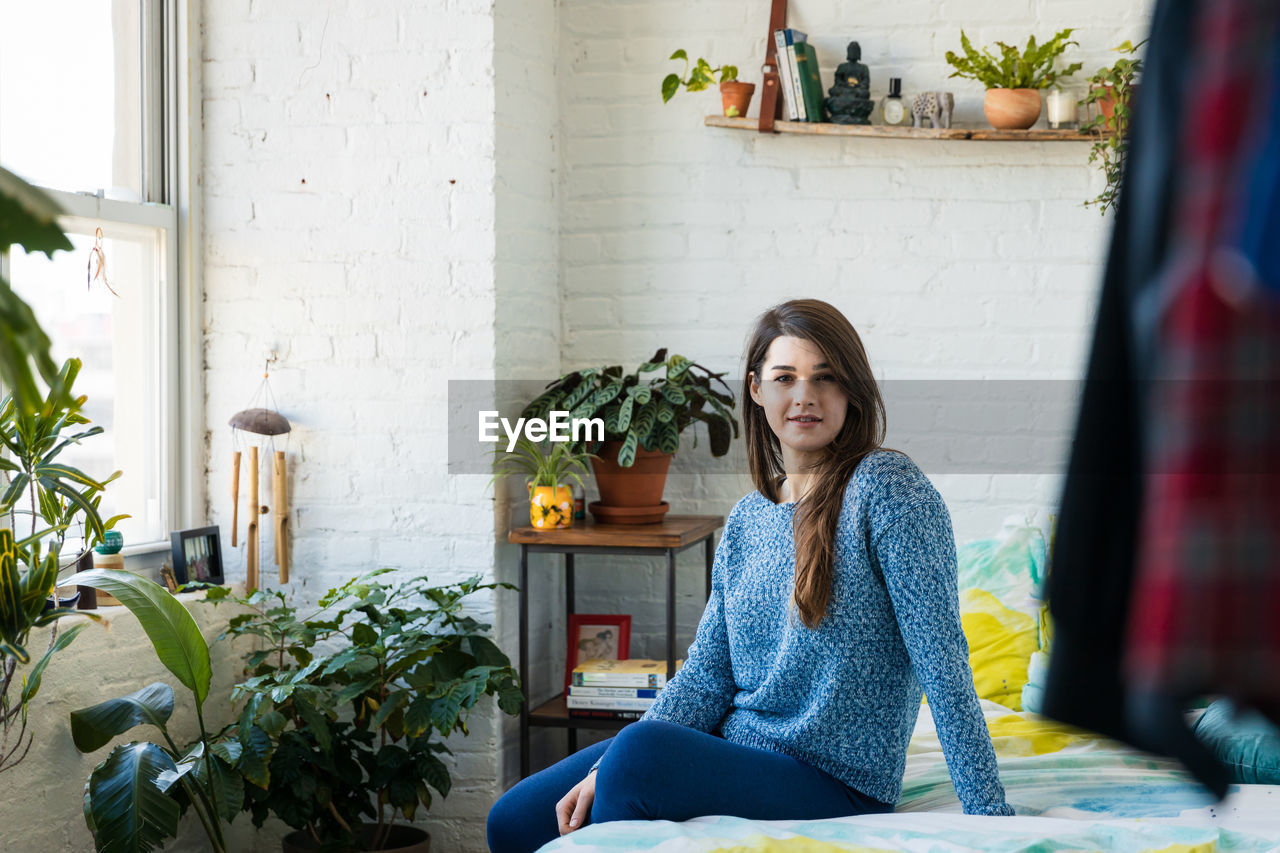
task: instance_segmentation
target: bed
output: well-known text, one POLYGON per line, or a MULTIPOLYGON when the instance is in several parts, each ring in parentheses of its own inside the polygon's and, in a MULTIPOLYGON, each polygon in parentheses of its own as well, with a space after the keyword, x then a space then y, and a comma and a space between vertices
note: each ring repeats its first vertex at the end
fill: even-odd
POLYGON ((820 820, 758 821, 722 816, 705 817, 679 823, 664 821, 624 821, 588 826, 541 847, 540 853, 595 851, 659 851, 819 853, 830 851, 1037 851, 1160 851, 1164 853, 1209 853, 1213 851, 1280 851, 1280 785, 1236 784, 1219 804, 1174 761, 1143 754, 1121 743, 1059 724, 1029 711, 1017 711, 985 699, 982 703, 1009 801, 1018 813, 1016 817, 964 816, 949 777, 927 704, 922 706, 908 752, 902 795, 895 813, 820 820))
MULTIPOLYGON (((1207 853, 1211 851, 1280 851, 1280 784, 1235 784, 1219 804, 1175 761, 1142 753, 1122 743, 1049 720, 1038 714, 1053 636, 1047 608, 1041 598, 1047 551, 1041 531, 1014 515, 994 537, 958 545, 958 581, 962 619, 976 688, 994 745, 1007 800, 1016 809, 1017 817, 964 816, 949 776, 927 703, 922 704, 909 748, 902 793, 894 813, 813 821, 756 821, 724 816, 703 817, 685 822, 629 821, 590 825, 543 846, 541 853, 595 851, 781 851, 799 853, 854 850, 961 851, 1161 851, 1165 853, 1207 853)), ((1214 752, 1237 766, 1241 782, 1280 782, 1280 736, 1272 729, 1263 751, 1249 738, 1250 750, 1214 752), (1247 754, 1247 768, 1237 758, 1247 754)))

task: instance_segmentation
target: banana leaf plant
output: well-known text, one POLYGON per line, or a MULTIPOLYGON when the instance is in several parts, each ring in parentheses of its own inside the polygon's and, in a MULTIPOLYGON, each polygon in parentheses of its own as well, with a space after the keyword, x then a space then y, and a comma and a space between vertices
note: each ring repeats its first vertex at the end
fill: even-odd
POLYGON ((565 374, 546 386, 546 390, 522 410, 521 417, 547 419, 551 411, 568 411, 570 419, 601 417, 604 422, 604 441, 621 441, 617 464, 628 468, 634 463, 637 448, 674 454, 679 448, 679 434, 696 421, 707 424, 713 457, 725 456, 740 427, 732 412, 735 400, 732 390, 723 379, 724 373, 715 373, 677 353, 669 356, 663 347, 631 374, 624 374, 622 365, 583 369, 565 374), (644 381, 641 375, 663 369, 665 375, 644 381), (724 391, 714 387, 713 381, 723 386, 724 391))
POLYGON ((164 682, 152 683, 128 695, 72 712, 70 721, 73 739, 80 752, 91 753, 139 725, 149 725, 160 732, 162 744, 137 740, 116 746, 91 773, 85 788, 84 815, 98 852, 141 853, 161 848, 166 840, 177 836, 180 818, 189 809, 195 812, 215 853, 228 851, 223 826, 241 811, 244 794, 242 767, 246 760, 241 742, 224 731, 210 732, 202 712, 210 691, 212 673, 208 646, 192 615, 168 590, 153 581, 128 572, 100 569, 78 574, 76 582, 112 594, 137 617, 161 662, 189 692, 200 733, 197 741, 180 747, 167 727, 175 707, 174 689, 164 682))

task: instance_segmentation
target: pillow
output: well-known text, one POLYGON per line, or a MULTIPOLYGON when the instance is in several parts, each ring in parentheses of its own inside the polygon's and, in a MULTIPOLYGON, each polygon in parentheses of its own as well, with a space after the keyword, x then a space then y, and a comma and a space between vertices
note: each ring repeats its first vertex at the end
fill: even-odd
POLYGON ((1256 711, 1247 711, 1236 716, 1237 707, 1229 699, 1221 699, 1212 703, 1199 717, 1193 727, 1194 734, 1230 772, 1231 783, 1280 784, 1280 730, 1256 711))
POLYGON ((999 537, 967 543, 957 548, 962 626, 967 639, 977 695, 1014 710, 1023 710, 1023 693, 1028 681, 1028 669, 1032 656, 1047 646, 1047 635, 1042 629, 1044 605, 1039 596, 1043 581, 1046 551, 1043 535, 1038 527, 1007 524, 999 537))

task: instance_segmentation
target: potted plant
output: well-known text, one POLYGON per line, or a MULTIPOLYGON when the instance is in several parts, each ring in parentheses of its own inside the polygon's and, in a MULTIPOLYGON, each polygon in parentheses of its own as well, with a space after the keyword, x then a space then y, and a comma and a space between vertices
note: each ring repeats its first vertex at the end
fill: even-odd
POLYGON ((497 463, 498 472, 490 478, 489 485, 501 474, 523 471, 528 474, 527 486, 530 497, 530 524, 537 529, 568 528, 572 526, 574 512, 572 491, 567 481, 572 478, 585 492, 585 486, 578 472, 587 473, 586 460, 599 458, 595 454, 576 450, 567 442, 549 442, 550 450, 545 452, 541 446, 522 434, 511 454, 498 449, 493 452, 503 457, 497 463))
POLYGON ((40 688, 43 673, 52 655, 68 646, 84 626, 79 625, 59 635, 57 620, 71 614, 80 594, 60 597, 57 582, 61 564, 69 564, 62 555, 67 531, 78 522, 84 532, 85 548, 69 560, 70 564, 80 563, 92 547, 123 515, 103 521, 97 512, 103 489, 120 471, 100 483, 76 468, 57 462, 59 454, 70 444, 103 432, 100 426, 74 433, 74 428, 89 421, 79 413, 86 399, 70 393, 80 367, 79 359, 69 359, 57 373, 40 407, 27 411, 12 393, 0 402, 0 445, 10 456, 0 459, 0 470, 7 485, 0 497, 0 514, 7 516, 9 530, 0 531, 0 590, 13 590, 13 596, 0 594, 0 770, 11 768, 24 758, 31 741, 26 731, 27 707, 40 688), (30 664, 29 644, 32 630, 49 627, 47 650, 31 669, 19 680, 17 666, 30 664), (30 529, 22 529, 25 538, 17 541, 19 515, 30 515, 30 529), (18 508, 26 500, 31 508, 18 508))
MULTIPOLYGON (((1096 106, 1097 112, 1080 131, 1093 133, 1095 137, 1088 162, 1099 164, 1106 181, 1105 189, 1095 198, 1085 202, 1086 206, 1096 204, 1103 215, 1113 206, 1117 198, 1126 155, 1133 98, 1137 88, 1137 78, 1141 71, 1143 60, 1139 57, 1121 57, 1112 66, 1101 68, 1089 79, 1090 89, 1082 103, 1088 107, 1096 106)), ((1112 50, 1132 55, 1144 44, 1145 40, 1136 45, 1127 40, 1112 50)))
POLYGON ((442 740, 457 730, 467 734, 467 717, 483 695, 496 695, 498 707, 506 714, 518 715, 523 699, 518 677, 509 660, 486 635, 489 627, 461 613, 462 600, 475 591, 515 586, 504 583, 481 584, 477 576, 444 586, 430 586, 422 575, 392 584, 382 578, 391 568, 366 574, 326 593, 314 614, 302 618, 279 591, 259 590, 246 598, 234 596, 228 587, 207 588, 210 602, 233 601, 248 609, 230 621, 226 636, 253 636, 263 645, 247 657, 247 679, 235 687, 232 700, 245 702, 236 727, 241 744, 254 744, 259 757, 245 772, 243 807, 259 827, 272 813, 296 830, 284 840, 284 851, 428 851, 429 835, 405 823, 432 804, 432 789, 446 797, 451 787, 450 771, 438 755, 451 752, 442 740))
MULTIPOLYGON (((18 515, 30 515, 30 535, 35 537, 38 524, 47 525, 48 549, 59 558, 61 570, 91 560, 90 551, 117 522, 130 516, 122 514, 103 521, 98 512, 103 490, 123 472, 116 471, 100 482, 57 459, 67 447, 104 432, 100 425, 76 432, 75 428, 90 422, 80 413, 87 398, 73 396, 72 389, 82 365, 75 357, 64 362, 41 407, 31 413, 23 411, 12 394, 0 402, 0 444, 13 458, 0 460, 0 469, 7 485, 0 497, 0 513, 8 515, 10 526, 16 528, 18 515), (72 556, 63 553, 68 531, 77 524, 80 528, 82 546, 72 556), (25 501, 30 508, 18 508, 25 501)), ((57 600, 56 605, 73 606, 77 597, 57 600)))
POLYGON ((682 85, 690 92, 704 90, 717 81, 715 75, 719 74, 719 86, 722 98, 723 115, 731 117, 746 115, 755 89, 755 84, 742 82, 737 79, 738 70, 736 66, 726 64, 713 69, 705 59, 699 58, 690 72, 687 52, 681 48, 670 56, 670 60, 683 60, 685 64, 684 74, 669 73, 662 82, 662 95, 664 103, 668 102, 682 85))
POLYGON ((661 500, 670 461, 678 449, 680 433, 696 421, 707 424, 713 457, 725 456, 740 427, 732 412, 735 400, 731 389, 723 380, 724 373, 715 373, 677 353, 669 356, 665 347, 630 374, 624 374, 621 364, 569 372, 548 385, 545 391, 525 408, 521 417, 546 418, 551 411, 568 411, 571 418, 601 418, 604 423, 604 440, 590 449, 601 454, 591 460, 601 500, 589 507, 596 520, 618 523, 648 523, 660 520, 669 506, 661 500), (663 370, 664 375, 644 381, 642 374, 663 370), (713 380, 725 387, 723 391, 713 387, 713 380))
POLYGON ((242 809, 245 793, 244 776, 265 762, 266 745, 262 738, 242 737, 232 726, 216 732, 206 726, 203 709, 210 692, 212 670, 208 645, 192 615, 167 589, 152 581, 127 571, 95 569, 76 578, 80 584, 110 593, 137 617, 162 663, 190 693, 200 734, 197 740, 179 748, 167 726, 175 706, 174 690, 165 682, 155 682, 128 695, 73 712, 70 718, 73 739, 80 752, 94 752, 139 725, 150 725, 159 731, 163 744, 137 741, 115 746, 104 761, 94 768, 85 787, 84 815, 97 851, 116 853, 146 853, 177 835, 180 819, 190 808, 198 816, 212 852, 227 853, 228 847, 221 824, 232 821, 242 809))
POLYGON ((974 48, 962 29, 961 34, 962 58, 951 51, 945 53, 945 60, 956 69, 949 77, 972 78, 984 84, 987 89, 984 101, 984 113, 989 123, 996 129, 1028 129, 1039 119, 1041 108, 1040 90, 1051 85, 1057 80, 1068 77, 1083 66, 1075 62, 1061 71, 1054 70, 1054 60, 1064 52, 1068 45, 1077 45, 1075 41, 1066 40, 1073 30, 1067 27, 1039 46, 1033 34, 1023 49, 997 41, 1001 53, 998 57, 985 48, 980 52, 974 48))

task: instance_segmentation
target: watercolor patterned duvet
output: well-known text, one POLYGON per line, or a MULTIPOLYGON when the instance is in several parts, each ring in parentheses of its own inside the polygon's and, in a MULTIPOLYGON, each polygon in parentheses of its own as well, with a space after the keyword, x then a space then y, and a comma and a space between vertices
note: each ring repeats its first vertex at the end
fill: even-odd
POLYGON ((1001 779, 1018 817, 964 816, 951 783, 927 705, 923 705, 909 749, 902 795, 895 813, 822 820, 756 821, 723 816, 705 817, 679 823, 664 821, 628 821, 588 826, 543 846, 540 853, 595 851, 697 851, 704 853, 833 853, 837 851, 1008 851, 1107 851, 1179 853, 1209 853, 1213 851, 1280 851, 1280 786, 1234 784, 1228 797, 1218 804, 1174 761, 1155 757, 1028 712, 1018 712, 983 699, 982 704, 999 763, 1001 779))

